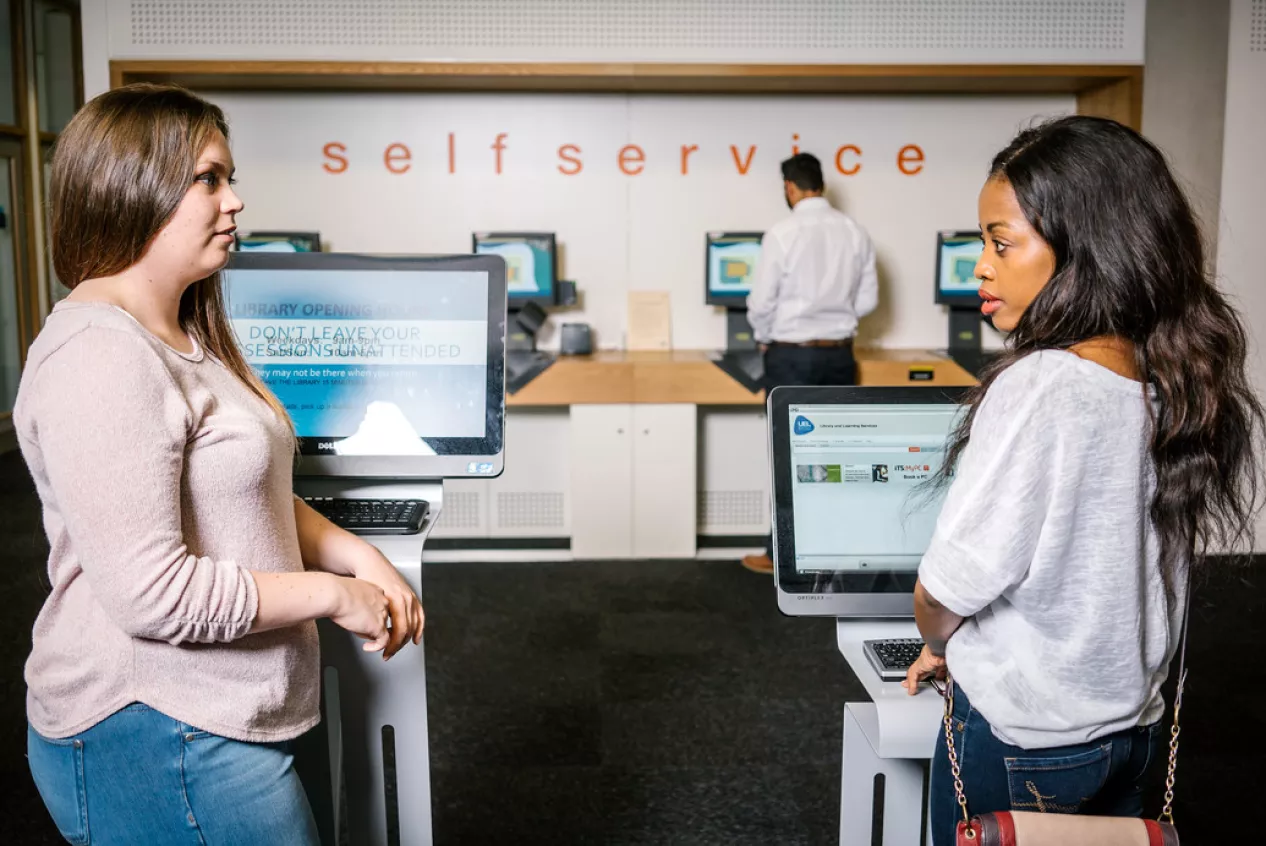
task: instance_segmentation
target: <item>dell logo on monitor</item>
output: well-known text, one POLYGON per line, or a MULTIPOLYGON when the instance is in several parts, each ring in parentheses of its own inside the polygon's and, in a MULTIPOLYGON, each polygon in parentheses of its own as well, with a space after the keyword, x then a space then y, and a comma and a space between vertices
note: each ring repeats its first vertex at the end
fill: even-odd
POLYGON ((796 435, 806 435, 812 432, 815 427, 804 415, 799 415, 794 419, 793 430, 796 435))

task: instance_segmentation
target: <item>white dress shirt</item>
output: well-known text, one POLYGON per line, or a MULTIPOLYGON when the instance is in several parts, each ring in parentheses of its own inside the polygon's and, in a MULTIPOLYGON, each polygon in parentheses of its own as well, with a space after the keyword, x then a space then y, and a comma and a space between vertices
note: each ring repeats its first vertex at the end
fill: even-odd
POLYGON ((855 336, 859 319, 873 311, 879 302, 874 247, 866 231, 848 216, 832 207, 824 197, 807 197, 796 203, 792 215, 772 227, 763 237, 761 254, 747 301, 749 321, 757 341, 794 343, 816 340, 837 340, 855 336))

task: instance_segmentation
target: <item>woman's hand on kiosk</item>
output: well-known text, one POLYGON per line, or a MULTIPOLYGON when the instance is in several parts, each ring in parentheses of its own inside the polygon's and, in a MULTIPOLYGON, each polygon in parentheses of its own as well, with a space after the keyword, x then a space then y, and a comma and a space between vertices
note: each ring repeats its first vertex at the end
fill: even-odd
POLYGON ((424 624, 424 614, 420 600, 406 581, 395 568, 376 548, 370 547, 365 554, 352 564, 353 573, 356 578, 373 584, 383 592, 387 600, 391 627, 390 638, 384 653, 384 659, 389 659, 411 640, 415 645, 421 642, 424 624))
POLYGON ((381 651, 388 646, 391 634, 388 628, 389 608, 386 594, 377 586, 361 579, 345 577, 334 577, 338 584, 338 598, 329 617, 333 622, 348 631, 369 641, 361 646, 365 652, 381 651))
POLYGON ((902 683, 909 695, 917 694, 919 684, 925 680, 934 678, 939 681, 944 681, 948 674, 945 657, 933 655, 929 648, 925 645, 920 655, 909 668, 906 679, 902 683))

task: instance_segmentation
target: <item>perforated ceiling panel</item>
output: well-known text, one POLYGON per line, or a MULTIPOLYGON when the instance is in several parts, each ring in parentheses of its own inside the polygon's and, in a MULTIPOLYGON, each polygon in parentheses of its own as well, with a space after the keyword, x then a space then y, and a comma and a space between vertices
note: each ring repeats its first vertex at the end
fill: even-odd
POLYGON ((429 60, 433 59, 619 61, 758 61, 836 62, 867 61, 1000 63, 1065 61, 1141 62, 1144 0, 223 0, 221 0, 110 0, 112 58, 138 58, 151 56, 429 60))
POLYGON ((1251 9, 1249 39, 1250 50, 1256 52, 1266 52, 1266 0, 1253 0, 1251 9))

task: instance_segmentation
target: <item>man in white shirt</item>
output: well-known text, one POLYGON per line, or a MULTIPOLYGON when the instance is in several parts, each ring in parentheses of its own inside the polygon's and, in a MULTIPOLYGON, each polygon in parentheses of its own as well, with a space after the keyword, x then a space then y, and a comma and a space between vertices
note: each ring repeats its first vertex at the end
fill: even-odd
MULTIPOLYGON (((781 163, 786 200, 793 213, 766 232, 748 300, 748 320, 764 354, 766 390, 782 385, 854 385, 857 370, 851 344, 860 318, 874 311, 879 299, 874 247, 866 231, 847 215, 833 208, 823 196, 824 184, 820 162, 812 154, 800 153, 781 163)), ((768 554, 745 557, 743 565, 758 572, 772 572, 773 562, 768 554)))

